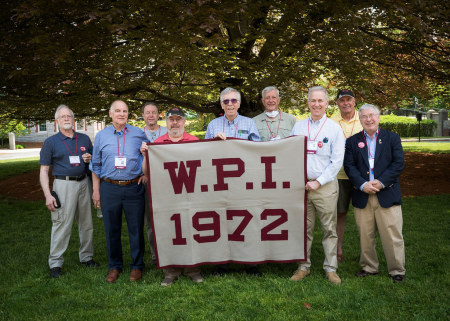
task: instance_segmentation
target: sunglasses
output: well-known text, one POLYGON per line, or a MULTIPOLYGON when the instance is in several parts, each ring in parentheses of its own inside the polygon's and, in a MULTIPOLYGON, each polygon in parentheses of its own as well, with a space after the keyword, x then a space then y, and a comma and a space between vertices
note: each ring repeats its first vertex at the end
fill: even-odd
POLYGON ((239 101, 236 99, 226 99, 221 102, 224 103, 226 105, 227 105, 231 102, 233 104, 235 104, 239 101))

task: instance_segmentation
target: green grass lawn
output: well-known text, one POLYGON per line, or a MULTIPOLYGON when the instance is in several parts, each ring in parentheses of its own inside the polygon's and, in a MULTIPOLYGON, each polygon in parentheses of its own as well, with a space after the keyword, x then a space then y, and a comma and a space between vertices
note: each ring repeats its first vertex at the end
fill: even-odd
MULTIPOLYGON (((132 284, 128 280, 129 268, 125 268, 123 273, 115 284, 106 284, 107 264, 106 247, 102 220, 94 216, 95 259, 101 264, 101 268, 89 269, 79 265, 78 254, 79 240, 75 223, 63 268, 63 275, 58 279, 49 279, 48 258, 51 224, 50 215, 43 202, 29 202, 0 199, 0 251, 1 255, 0 276, 0 320, 302 320, 444 320, 449 318, 449 260, 450 250, 449 235, 450 195, 405 199, 403 207, 407 277, 404 283, 395 285, 387 274, 385 259, 379 242, 377 247, 380 259, 380 275, 359 280, 352 275, 359 270, 359 241, 352 211, 348 215, 344 249, 345 261, 339 266, 338 273, 344 282, 339 286, 333 285, 327 281, 322 270, 323 254, 321 243, 321 234, 317 225, 312 251, 312 275, 302 282, 292 283, 289 279, 297 264, 264 264, 260 269, 265 274, 262 278, 250 277, 239 272, 222 278, 212 276, 212 266, 203 266, 204 284, 194 284, 184 276, 171 287, 164 288, 159 285, 164 274, 153 266, 146 269, 141 282, 132 284), (310 304, 312 308, 306 309, 305 303, 310 304)), ((124 260, 125 266, 130 262, 128 237, 124 220, 123 229, 124 260)), ((147 250, 145 257, 145 263, 150 258, 147 250)))
POLYGON ((414 152, 435 153, 450 153, 450 143, 442 143, 438 142, 434 143, 428 142, 402 142, 403 150, 406 152, 414 152))
POLYGON ((32 157, 28 158, 9 160, 0 160, 0 180, 4 179, 8 177, 19 175, 24 173, 39 169, 39 165, 38 163, 39 157, 32 157))

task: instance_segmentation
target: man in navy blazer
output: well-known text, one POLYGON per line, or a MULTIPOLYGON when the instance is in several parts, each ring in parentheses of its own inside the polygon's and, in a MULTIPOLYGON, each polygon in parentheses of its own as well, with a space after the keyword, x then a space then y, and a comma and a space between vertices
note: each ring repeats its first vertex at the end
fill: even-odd
POLYGON ((401 194, 399 182, 399 177, 404 167, 404 157, 400 137, 396 134, 387 130, 383 130, 379 127, 380 113, 376 105, 364 104, 359 111, 359 117, 364 130, 347 139, 344 163, 344 168, 353 186, 352 195, 352 202, 355 212, 355 219, 359 232, 361 249, 360 260, 361 270, 354 275, 361 277, 378 274, 378 260, 375 247, 375 236, 378 229, 382 243, 388 267, 388 271, 394 282, 402 282, 405 275, 405 264, 404 243, 402 233, 402 225, 401 194))

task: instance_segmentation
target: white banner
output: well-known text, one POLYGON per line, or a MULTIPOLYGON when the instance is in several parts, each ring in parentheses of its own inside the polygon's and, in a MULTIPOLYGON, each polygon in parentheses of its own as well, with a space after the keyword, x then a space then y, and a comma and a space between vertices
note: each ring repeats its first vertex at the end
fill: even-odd
POLYGON ((149 203, 154 236, 155 249, 159 268, 196 266, 204 264, 284 262, 301 261, 306 259, 306 197, 305 193, 306 173, 306 140, 304 136, 296 136, 276 141, 256 142, 235 139, 221 140, 208 140, 180 143, 158 144, 150 144, 147 158, 149 169, 149 203))

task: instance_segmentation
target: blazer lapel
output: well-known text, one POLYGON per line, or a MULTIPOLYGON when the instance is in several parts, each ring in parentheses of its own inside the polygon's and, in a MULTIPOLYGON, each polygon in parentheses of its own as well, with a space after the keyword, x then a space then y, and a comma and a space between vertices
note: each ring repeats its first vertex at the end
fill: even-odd
POLYGON ((358 134, 358 143, 357 143, 359 150, 362 156, 362 158, 368 169, 370 169, 368 159, 368 150, 367 145, 364 138, 364 131, 362 131, 361 131, 359 136, 358 134), (362 148, 359 147, 361 144, 362 142, 363 146, 362 148))
POLYGON ((385 139, 386 133, 385 131, 380 129, 380 130, 376 143, 375 159, 375 163, 377 163, 377 162, 383 153, 385 147, 387 142, 385 139))

